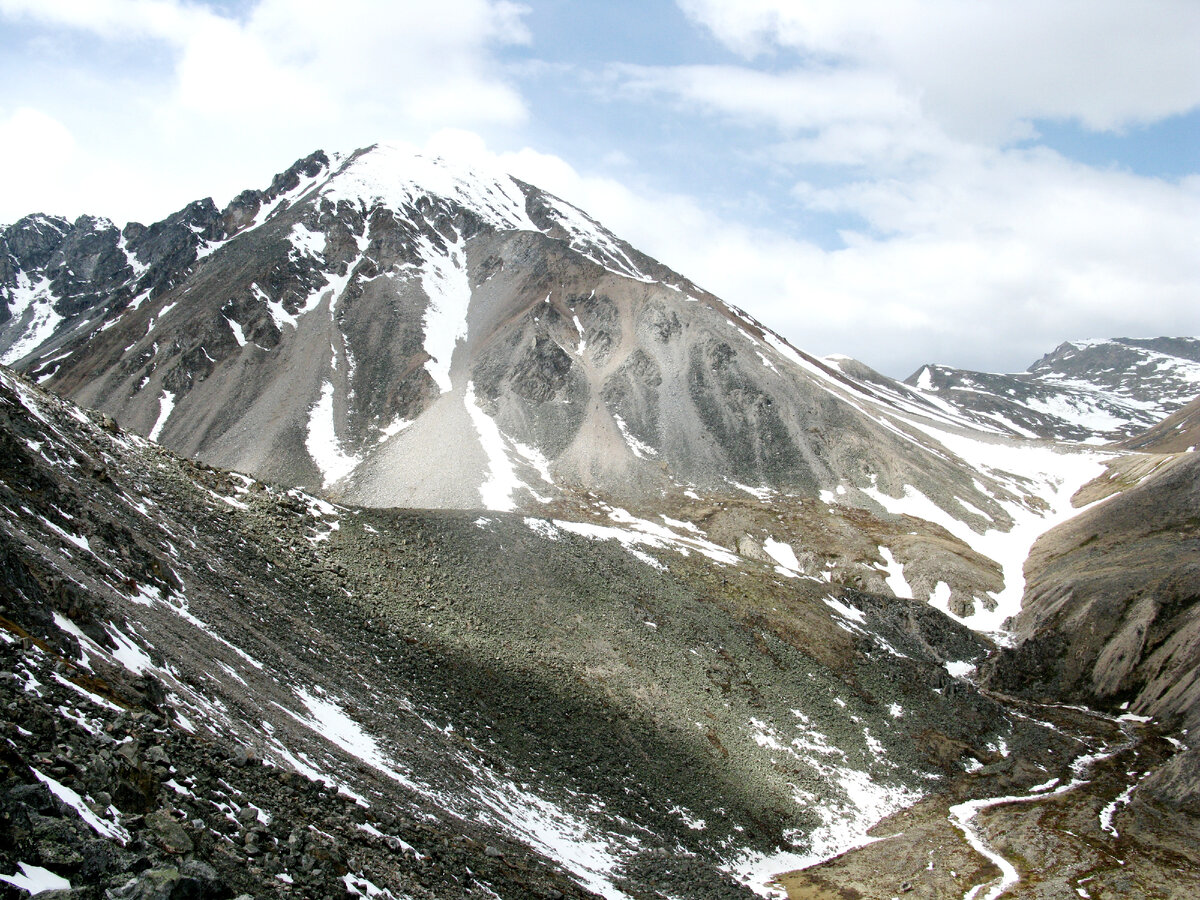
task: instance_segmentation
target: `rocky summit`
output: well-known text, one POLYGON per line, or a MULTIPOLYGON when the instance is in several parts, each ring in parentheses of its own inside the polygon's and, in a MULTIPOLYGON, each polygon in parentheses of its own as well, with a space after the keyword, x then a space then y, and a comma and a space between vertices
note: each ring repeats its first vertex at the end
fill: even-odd
POLYGON ((847 357, 817 358, 630 246, 575 206, 500 171, 376 146, 344 156, 315 152, 222 208, 204 199, 151 226, 33 214, 0 231, 0 360, 0 470, 0 702, 5 708, 0 776, 0 897, 117 898, 580 898, 1189 897, 1200 895, 1195 568, 1197 338, 1067 342, 1021 375, 980 375, 929 365, 901 384, 847 357))

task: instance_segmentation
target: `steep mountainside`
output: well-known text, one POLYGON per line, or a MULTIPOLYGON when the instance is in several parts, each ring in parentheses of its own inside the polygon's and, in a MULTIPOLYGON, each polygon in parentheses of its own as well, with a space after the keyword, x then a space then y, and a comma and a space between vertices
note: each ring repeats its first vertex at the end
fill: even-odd
POLYGON ((15 320, 50 323, 9 335, 22 367, 38 381, 187 456, 370 506, 518 509, 611 526, 629 515, 684 534, 695 528, 733 551, 842 584, 922 599, 983 629, 994 630, 1018 607, 1021 561, 1034 536, 1069 511, 1068 498, 1097 465, 1088 454, 1048 452, 981 431, 949 406, 845 358, 818 360, 624 243, 576 208, 508 175, 376 147, 343 158, 315 153, 276 177, 267 191, 247 191, 220 213, 209 200, 144 231, 179 238, 161 266, 137 240, 141 226, 105 230, 111 260, 78 313, 71 315, 50 272, 85 270, 66 237, 41 256, 9 253, 15 282, 42 285, 15 320))
MULTIPOLYGON (((94 830, 120 844, 91 885, 125 883, 137 852, 201 859, 233 887, 260 896, 336 896, 341 885, 372 883, 410 897, 580 895, 563 877, 607 897, 736 897, 781 852, 826 855, 861 837, 868 825, 965 772, 1018 753, 1033 761, 1054 747, 1065 759, 1071 740, 1007 712, 959 677, 988 644, 924 605, 833 588, 817 579, 794 579, 706 544, 632 546, 601 530, 509 514, 377 511, 341 507, 173 457, 0 371, 0 550, 4 571, 0 635, 22 718, 6 763, 10 776, 36 786, 35 776, 99 821, 94 830), (298 812, 307 778, 335 787, 347 798, 330 825, 298 812), (265 761, 274 775, 221 770, 248 758, 265 761), (121 712, 129 707, 154 710, 155 719, 121 712)), ((25 862, 72 877, 94 855, 54 857, 67 838, 32 840, 22 830, 0 843, 0 872, 25 862)))
POLYGON ((1192 451, 1200 447, 1200 398, 1197 398, 1153 427, 1140 434, 1129 437, 1119 444, 1122 448, 1147 453, 1163 453, 1168 454, 1192 451))
MULTIPOLYGON (((840 392, 867 393, 841 372, 799 353, 758 324, 626 245, 570 205, 502 174, 474 171, 376 146, 342 161, 315 154, 275 181, 293 190, 241 196, 206 232, 195 231, 178 253, 191 262, 184 276, 149 286, 132 280, 132 267, 148 260, 106 231, 113 255, 127 254, 126 285, 113 295, 113 278, 97 286, 112 298, 73 325, 64 315, 54 339, 20 364, 40 381, 185 454, 287 483, 335 490, 348 499, 380 506, 511 507, 562 482, 629 501, 690 489, 730 491, 734 483, 816 497, 821 490, 874 485, 893 494, 906 485, 952 484, 967 501, 987 510, 991 500, 939 458, 844 400, 840 392)), ((39 321, 51 322, 64 301, 42 306, 39 321)), ((42 331, 15 342, 23 350, 42 331)))
POLYGON ((1011 374, 980 373, 927 364, 905 380, 929 397, 939 399, 982 426, 1000 429, 1006 433, 1059 440, 1103 443, 1126 438, 1152 426, 1200 394, 1200 338, 1178 338, 1089 340, 1066 342, 1030 366, 1026 372, 1011 374))
POLYGON ((991 682, 1004 689, 1042 697, 1063 697, 1110 709, 1122 705, 1175 727, 1197 729, 1200 720, 1200 454, 1186 453, 1148 458, 1150 474, 1140 483, 1101 502, 1043 536, 1035 545, 1026 566, 1027 586, 1023 609, 1014 622, 1017 645, 998 656, 991 682))
POLYGON ((28 377, 0 368, 0 698, 8 713, 0 783, 0 884, 55 886, 68 877, 83 900, 161 897, 600 897, 666 900, 748 897, 770 874, 805 865, 786 882, 793 897, 926 896, 1195 896, 1200 889, 1198 749, 1156 730, 1200 728, 1196 534, 1200 465, 1190 450, 1191 406, 1122 446, 1081 447, 1136 432, 1200 393, 1200 339, 1066 343, 1021 375, 995 376, 926 367, 902 385, 847 357, 815 358, 641 253, 566 202, 500 172, 403 154, 384 144, 343 157, 316 152, 222 210, 203 200, 152 226, 30 216, 0 233, 0 353, 28 377))
POLYGON ((1188 837, 1191 775, 1165 740, 1077 710, 1013 705, 981 693, 966 678, 989 644, 922 604, 845 590, 731 554, 701 540, 633 543, 627 531, 507 514, 350 509, 179 459, 0 371, 0 648, 6 744, 0 760, 0 881, 71 890, 78 900, 157 897, 400 898, 733 898, 768 892, 767 877, 860 844, 877 819, 885 856, 868 849, 784 880, 797 898, 912 892, 951 897, 1021 883, 1022 896, 1051 898, 1076 885, 1128 895, 1187 897, 1200 885, 1200 862, 1188 837), (962 811, 1016 797, 1018 810, 1053 810, 1052 818, 990 828, 962 811), (1005 838, 1021 834, 1018 857, 1005 838))

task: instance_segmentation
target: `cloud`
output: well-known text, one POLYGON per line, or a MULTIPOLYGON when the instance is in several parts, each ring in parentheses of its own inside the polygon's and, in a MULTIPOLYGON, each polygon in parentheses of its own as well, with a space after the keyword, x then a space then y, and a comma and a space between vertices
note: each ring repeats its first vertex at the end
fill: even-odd
POLYGON ((18 108, 0 122, 0 172, 5 172, 6 213, 0 216, 6 223, 19 216, 10 210, 30 211, 41 208, 48 201, 55 202, 67 200, 74 185, 71 179, 63 177, 63 173, 69 172, 77 150, 74 139, 69 130, 57 120, 36 109, 18 108), (50 186, 58 196, 46 197, 45 186, 50 186))
POLYGON ((152 40, 167 43, 176 54, 174 99, 186 110, 215 116, 252 111, 260 118, 277 119, 303 111, 311 115, 400 114, 424 123, 520 122, 527 113, 518 93, 490 63, 489 48, 530 40, 521 20, 526 8, 503 0, 442 0, 438 3, 341 0, 333 16, 327 4, 313 0, 258 0, 243 19, 224 16, 210 9, 173 0, 0 0, 0 12, 50 25, 88 31, 108 41, 152 40))
MULTIPOLYGON (((0 15, 35 35, 24 47, 14 40, 14 50, 27 55, 29 69, 45 63, 35 43, 48 35, 75 34, 92 38, 74 58, 60 59, 54 78, 85 86, 83 93, 39 91, 42 102, 30 103, 30 88, 14 81, 0 87, 0 110, 29 105, 66 124, 76 136, 78 168, 146 172, 124 184, 126 198, 102 211, 111 216, 152 217, 165 214, 164 197, 175 208, 200 195, 230 196, 247 185, 247 171, 264 180, 291 160, 319 147, 342 149, 385 139, 422 140, 441 127, 510 128, 523 124, 529 113, 520 91, 497 60, 498 50, 531 40, 523 21, 527 8, 504 0, 440 0, 435 5, 417 0, 340 0, 335 10, 315 0, 257 0, 236 17, 185 0, 0 0, 0 15), (112 59, 125 61, 114 71, 112 59)), ((86 187, 67 207, 79 212, 112 193, 86 187)), ((3 199, 0 216, 14 215, 11 198, 3 199)), ((43 181, 39 197, 52 198, 58 193, 43 181)))
POLYGON ((703 65, 664 67, 617 65, 609 70, 626 93, 636 95, 673 94, 686 101, 697 103, 711 111, 770 123, 784 130, 799 130, 823 127, 833 123, 853 121, 903 121, 917 118, 919 111, 916 101, 903 95, 894 80, 881 73, 859 70, 848 71, 825 68, 793 71, 777 74, 737 66, 703 65))
POLYGON ((1042 118, 1075 119, 1092 130, 1114 130, 1194 110, 1200 102, 1200 6, 1190 0, 1147 0, 1133 5, 1125 0, 991 0, 861 0, 852 4, 833 0, 677 0, 682 10, 746 59, 784 50, 800 53, 805 63, 891 73, 902 93, 920 97, 924 111, 950 133, 975 138, 1006 139, 1021 121, 1042 118))

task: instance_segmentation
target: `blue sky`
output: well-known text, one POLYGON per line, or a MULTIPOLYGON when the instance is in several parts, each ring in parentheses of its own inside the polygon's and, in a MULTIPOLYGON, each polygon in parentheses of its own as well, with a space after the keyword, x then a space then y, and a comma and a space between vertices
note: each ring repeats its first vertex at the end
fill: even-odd
POLYGON ((6 174, 0 222, 38 211, 151 221, 202 195, 224 202, 314 149, 348 150, 380 140, 400 140, 435 152, 496 155, 513 173, 578 203, 631 242, 753 314, 811 353, 845 353, 901 378, 929 360, 988 370, 1021 369, 1065 339, 1200 333, 1200 3, 1190 0, 736 0, 629 1, 340 0, 334 11, 315 0, 0 0, 0 165, 6 174))

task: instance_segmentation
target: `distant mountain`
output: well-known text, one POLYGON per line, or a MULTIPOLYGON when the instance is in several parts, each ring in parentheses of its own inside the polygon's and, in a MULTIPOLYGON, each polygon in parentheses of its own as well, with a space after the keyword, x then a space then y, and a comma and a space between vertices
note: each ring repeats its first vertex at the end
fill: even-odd
POLYGON ((1011 434, 1065 441, 1100 443, 1121 440, 1150 427, 1200 394, 1200 338, 1190 337, 1146 339, 1123 338, 1065 342, 1029 367, 1026 372, 1010 374, 981 373, 936 365, 925 365, 904 381, 928 397, 942 402, 979 424, 1011 434))

